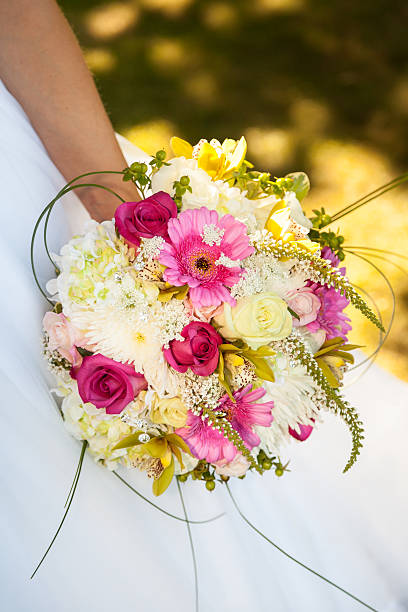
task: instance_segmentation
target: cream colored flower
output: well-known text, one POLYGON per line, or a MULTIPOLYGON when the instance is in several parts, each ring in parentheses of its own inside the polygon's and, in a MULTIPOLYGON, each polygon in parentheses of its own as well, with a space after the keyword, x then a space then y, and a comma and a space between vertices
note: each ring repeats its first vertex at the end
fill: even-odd
POLYGON ((187 408, 179 397, 174 397, 160 398, 156 395, 154 399, 153 399, 150 417, 153 423, 169 425, 176 428, 185 426, 187 413, 187 408))
POLYGON ((235 307, 231 307, 228 303, 224 303, 224 310, 222 315, 215 317, 216 324, 220 326, 219 333, 225 338, 229 340, 241 339, 249 345, 252 349, 256 349, 271 342, 287 337, 292 332, 292 318, 284 301, 273 293, 261 293, 256 295, 245 297, 238 300, 235 307))

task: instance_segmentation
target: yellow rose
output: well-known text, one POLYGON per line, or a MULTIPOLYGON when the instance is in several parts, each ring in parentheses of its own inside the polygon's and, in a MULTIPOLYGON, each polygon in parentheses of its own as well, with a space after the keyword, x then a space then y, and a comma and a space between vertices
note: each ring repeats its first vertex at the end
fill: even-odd
POLYGON ((287 337, 292 332, 292 318, 284 301, 275 294, 268 292, 239 299, 235 307, 231 307, 228 303, 224 304, 224 313, 214 318, 216 323, 220 326, 219 333, 225 338, 229 340, 241 339, 253 349, 287 337))
POLYGON ((183 427, 186 423, 187 409, 179 397, 164 398, 160 399, 156 395, 152 405, 150 416, 151 420, 155 423, 169 425, 176 428, 183 427))

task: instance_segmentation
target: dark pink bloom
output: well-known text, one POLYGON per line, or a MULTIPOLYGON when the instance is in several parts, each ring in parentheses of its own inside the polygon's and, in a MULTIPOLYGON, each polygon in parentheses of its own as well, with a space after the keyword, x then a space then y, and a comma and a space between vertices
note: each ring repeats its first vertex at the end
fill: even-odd
POLYGON ((300 433, 294 429, 289 427, 289 434, 294 438, 300 441, 305 441, 311 434, 313 430, 313 426, 311 425, 304 425, 299 423, 298 425, 300 429, 300 433))
POLYGON ((78 368, 72 368, 71 375, 77 381, 79 394, 84 402, 91 402, 97 408, 105 408, 107 414, 118 414, 143 390, 147 389, 147 383, 143 375, 136 372, 133 366, 121 363, 100 354, 83 357, 82 365, 78 368))
POLYGON ((125 202, 118 207, 115 212, 115 223, 120 235, 127 241, 137 246, 140 244, 140 238, 151 238, 155 236, 160 236, 168 241, 168 223, 171 218, 177 217, 177 207, 174 201, 167 193, 161 191, 144 200, 137 202, 125 202))
POLYGON ((166 268, 163 276, 166 281, 176 286, 181 286, 186 284, 190 287, 189 296, 194 306, 200 308, 217 305, 228 301, 232 306, 236 303, 227 288, 235 285, 243 274, 238 262, 253 253, 254 249, 250 246, 246 226, 229 214, 219 217, 216 211, 203 208, 183 211, 177 218, 169 221, 168 230, 170 242, 164 245, 158 259, 166 268), (229 263, 237 261, 236 267, 229 263), (223 261, 227 261, 229 265, 224 265, 223 261))
POLYGON ((218 346, 224 342, 222 338, 209 323, 194 321, 184 327, 181 333, 185 340, 181 341, 175 340, 171 341, 168 349, 162 349, 167 362, 178 372, 185 373, 189 367, 194 374, 201 376, 208 376, 214 372, 218 364, 219 356, 218 346))
POLYGON ((329 261, 333 267, 338 267, 340 260, 328 246, 325 246, 321 251, 321 257, 329 261))
MULTIPOLYGON (((260 443, 260 438, 253 430, 253 425, 260 425, 266 427, 271 425, 273 418, 272 414, 273 402, 269 401, 264 403, 257 402, 267 393, 263 388, 252 390, 252 385, 248 385, 234 393, 235 403, 225 394, 220 401, 219 410, 223 411, 234 429, 238 432, 248 449, 252 449, 260 443)), ((199 416, 189 411, 186 426, 175 431, 187 442, 194 456, 200 459, 204 459, 211 463, 225 460, 228 462, 232 461, 238 452, 234 445, 217 430, 213 428, 199 416)))
POLYGON ((352 328, 349 324, 350 318, 342 311, 347 307, 349 303, 348 299, 333 288, 314 283, 310 287, 315 295, 319 298, 321 304, 315 320, 305 325, 311 332, 315 332, 322 328, 326 333, 326 341, 337 337, 341 337, 347 341, 347 334, 352 328))
MULTIPOLYGON (((321 305, 314 321, 309 322, 306 326, 312 333, 322 329, 326 334, 326 341, 337 337, 341 337, 347 341, 347 333, 352 329, 349 323, 350 319, 342 311, 350 304, 346 297, 342 295, 335 288, 310 282, 307 283, 308 289, 320 300, 321 305)), ((329 247, 324 247, 321 253, 322 257, 331 262, 332 267, 337 267, 340 262, 337 256, 333 253, 329 247)), ((346 267, 339 268, 340 273, 344 276, 346 272, 346 267)))
POLYGON ((329 261, 333 267, 337 267, 342 275, 344 276, 346 272, 346 268, 345 267, 339 268, 338 267, 340 263, 340 260, 328 246, 324 246, 321 252, 321 257, 329 261))

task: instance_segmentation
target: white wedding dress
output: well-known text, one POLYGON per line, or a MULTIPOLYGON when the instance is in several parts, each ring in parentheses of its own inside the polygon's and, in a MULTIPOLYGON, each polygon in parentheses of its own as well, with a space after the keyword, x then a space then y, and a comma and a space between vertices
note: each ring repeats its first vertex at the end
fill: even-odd
MULTIPOLYGON (((29 578, 58 525, 80 453, 80 444, 67 433, 49 391, 50 381, 41 358, 41 319, 46 306, 34 284, 29 263, 30 238, 35 220, 65 181, 53 164, 19 104, 0 82, 0 189, 1 211, 0 267, 1 311, 0 376, 1 393, 0 480, 1 508, 0 535, 0 609, 4 612, 157 612, 191 612, 195 609, 193 567, 186 526, 154 509, 124 486, 115 476, 86 456, 76 495, 65 524, 45 562, 33 580, 29 578)), ((359 409, 366 426, 366 443, 359 461, 347 475, 341 474, 350 446, 349 434, 341 421, 330 415, 305 443, 294 443, 284 451, 293 470, 279 479, 272 472, 261 478, 255 475, 229 483, 242 512, 264 533, 292 555, 382 612, 408 611, 408 489, 407 484, 408 386, 374 366, 346 395, 359 409)), ((233 506, 225 487, 218 486, 211 494, 201 484, 189 482, 182 487, 190 519, 202 520, 224 511, 226 515, 212 523, 192 526, 199 576, 200 612, 336 612, 364 610, 358 603, 290 561, 246 525, 233 506)), ((72 196, 54 212, 49 233, 52 250, 57 250, 87 215, 79 201, 72 196)), ((175 483, 156 503, 175 514, 184 516, 175 483)), ((142 493, 151 499, 151 482, 140 472, 121 472, 142 493)), ((52 274, 41 248, 36 250, 42 285, 52 274)), ((133 148, 129 156, 144 155, 133 148)))

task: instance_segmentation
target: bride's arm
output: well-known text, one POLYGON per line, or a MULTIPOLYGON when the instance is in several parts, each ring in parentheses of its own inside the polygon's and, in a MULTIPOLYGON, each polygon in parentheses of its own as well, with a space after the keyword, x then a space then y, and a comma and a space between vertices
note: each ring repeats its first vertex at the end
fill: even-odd
MULTIPOLYGON (((78 175, 88 171, 111 170, 122 170, 126 163, 115 138, 113 129, 83 58, 79 45, 66 20, 54 0, 0 0, 0 76, 10 91, 22 105, 56 165, 68 181, 78 175)), ((118 203, 117 199, 100 189, 82 188, 79 195, 92 216, 98 220, 111 217, 118 203)), ((134 184, 122 183, 120 175, 93 176, 91 182, 97 182, 113 188, 128 200, 140 200, 134 184)))

